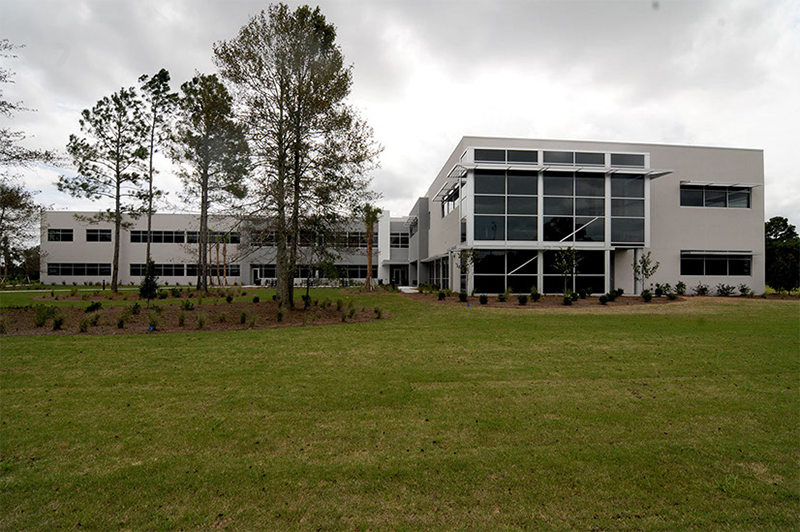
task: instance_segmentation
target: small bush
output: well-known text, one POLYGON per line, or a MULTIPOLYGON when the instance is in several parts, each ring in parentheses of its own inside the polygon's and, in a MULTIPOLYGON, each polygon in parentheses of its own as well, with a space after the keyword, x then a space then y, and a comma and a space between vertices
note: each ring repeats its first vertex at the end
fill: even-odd
POLYGON ((664 290, 661 285, 657 283, 655 289, 655 296, 658 297, 662 297, 664 294, 664 290))
POLYGON ((44 327, 46 323, 50 318, 54 316, 56 312, 56 307, 49 305, 34 305, 34 321, 36 327, 44 327))
POLYGON ((686 289, 687 289, 686 285, 683 281, 679 281, 676 285, 675 288, 675 292, 679 295, 683 295, 686 293, 686 289))
POLYGON ((601 305, 605 305, 607 304, 609 300, 608 296, 604 294, 599 297, 599 301, 601 305))
POLYGON ((353 307, 350 307, 348 313, 348 318, 352 319, 353 318, 356 311, 357 310, 353 307))
POLYGON ((135 302, 131 309, 132 314, 137 315, 139 314, 141 309, 141 305, 137 302, 135 302))
POLYGON ((219 314, 217 317, 217 322, 220 323, 225 323, 226 321, 226 316, 223 314, 219 314))
POLYGON ((53 329, 54 331, 61 330, 63 326, 65 318, 63 315, 57 314, 53 316, 53 329))
POLYGON ((694 294, 700 296, 704 296, 708 295, 709 289, 708 285, 703 284, 702 282, 698 282, 697 287, 696 285, 693 289, 694 294))
POLYGON ((668 292, 666 295, 667 299, 671 301, 678 299, 676 294, 672 292, 668 292))
POLYGON ((153 304, 150 309, 158 314, 159 314, 162 312, 162 308, 159 306, 155 304, 153 304))
POLYGON ((481 305, 486 305, 488 302, 488 296, 484 294, 483 294, 479 296, 479 301, 481 305))
POLYGON ((586 299, 587 295, 586 291, 584 290, 579 290, 578 293, 579 298, 582 299, 586 299))
POLYGON ((617 298, 617 291, 615 290, 609 291, 606 295, 609 301, 612 302, 617 298))
POLYGON ((176 298, 180 298, 182 294, 180 289, 176 287, 172 287, 170 291, 172 297, 176 298))
POLYGON ((259 303, 260 301, 260 300, 259 296, 254 296, 252 300, 253 303, 259 303))
POLYGON ((438 299, 439 301, 443 301, 446 297, 446 295, 444 291, 439 291, 438 294, 438 299))
POLYGON ((578 301, 579 297, 578 293, 572 292, 569 295, 570 299, 574 302, 578 301))
POLYGON ((76 288, 72 288, 70 291, 70 295, 72 296, 76 296, 78 292, 78 289, 76 288))
POLYGON ((256 323, 256 318, 254 315, 250 321, 249 327, 250 326, 251 328, 255 327, 256 323))
POLYGON ((375 312, 376 319, 381 319, 382 315, 382 311, 380 308, 376 307, 374 309, 374 314, 375 312))
POLYGON ((118 316, 116 324, 118 329, 124 329, 126 321, 126 317, 124 313, 123 313, 118 316))
POLYGON ((203 329, 205 326, 207 318, 204 314, 199 314, 197 317, 197 329, 203 329))
POLYGON ((191 311, 195 309, 195 306, 191 300, 187 299, 183 300, 180 307, 182 311, 191 311))
POLYGON ((727 297, 733 295, 734 291, 736 290, 734 286, 721 283, 716 286, 716 292, 717 296, 727 297))
POLYGON ((181 311, 178 317, 178 326, 183 327, 185 326, 186 315, 184 311, 181 311))
POLYGON ((519 305, 523 306, 528 304, 528 296, 526 295, 519 295, 517 299, 518 299, 519 305))
POLYGON ((343 301, 341 299, 337 299, 336 304, 336 309, 337 311, 341 311, 344 305, 343 301))
POLYGON ((240 324, 244 325, 245 324, 247 320, 247 316, 246 312, 242 311, 240 313, 239 319, 240 317, 240 324))
POLYGON ((649 302, 651 301, 653 297, 652 293, 648 290, 644 290, 641 295, 644 302, 649 302))
POLYGON ((163 299, 167 299, 168 295, 169 294, 165 291, 159 291, 158 294, 158 299, 163 300, 163 299))
POLYGON ((84 315, 79 322, 79 332, 84 333, 85 333, 89 330, 90 324, 89 318, 85 316, 84 315))
POLYGON ((94 313, 96 314, 93 314, 90 320, 90 324, 93 326, 97 326, 99 324, 100 314, 98 313, 94 313))
POLYGON ((98 301, 99 302, 93 302, 88 305, 85 309, 85 312, 88 313, 94 312, 100 310, 102 307, 102 303, 98 301))
POLYGON ((342 322, 346 322, 347 320, 347 316, 346 312, 342 312, 341 315, 341 320, 342 322))
POLYGON ((745 284, 741 284, 737 287, 740 294, 740 296, 745 297, 750 295, 751 294, 751 290, 748 285, 745 284))
POLYGON ((160 324, 160 320, 157 313, 150 313, 148 316, 148 323, 150 330, 157 330, 160 324))
POLYGON ((504 293, 502 294, 498 294, 498 301, 501 302, 505 302, 507 298, 507 297, 504 293))
POLYGON ((540 293, 537 291, 531 293, 531 298, 533 302, 538 302, 541 297, 541 293, 540 293))
POLYGON ((468 295, 466 291, 461 291, 459 294, 459 301, 462 302, 467 302, 468 298, 468 295))
POLYGON ((617 288, 615 291, 616 298, 617 297, 621 297, 624 293, 624 289, 622 288, 617 288))
POLYGON ((563 305, 571 305, 573 301, 571 297, 567 295, 565 296, 564 296, 562 301, 563 303, 563 305))
POLYGON ((282 310, 278 310, 276 317, 277 322, 282 322, 284 318, 284 313, 282 310))
POLYGON ((225 301, 228 303, 232 303, 233 299, 234 298, 230 295, 228 295, 227 297, 226 295, 225 301))

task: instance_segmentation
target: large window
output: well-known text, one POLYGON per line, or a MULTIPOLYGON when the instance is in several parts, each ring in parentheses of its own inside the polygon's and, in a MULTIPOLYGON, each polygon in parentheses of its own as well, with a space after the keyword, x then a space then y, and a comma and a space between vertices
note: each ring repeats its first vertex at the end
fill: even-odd
POLYGON ((700 185, 680 184, 680 205, 688 207, 707 207, 730 208, 750 208, 751 204, 751 189, 746 187, 701 186, 700 185))
MULTIPOLYGON (((227 243, 239 244, 241 240, 240 234, 235 232, 208 231, 208 242, 213 244, 226 242, 227 243)), ((187 231, 186 236, 186 243, 195 244, 199 242, 199 231, 187 231)), ((274 232, 263 232, 265 239, 271 233, 273 241, 274 243, 274 232)), ((273 245, 271 244, 263 244, 266 245, 273 245)), ((261 245, 257 243, 256 245, 261 245)))
MULTIPOLYGON (((184 243, 185 239, 185 235, 184 231, 151 231, 151 243, 184 243)), ((147 230, 130 230, 131 243, 147 243, 147 230)))
POLYGON ((86 229, 86 242, 112 242, 112 234, 111 229, 86 229))
POLYGON ((578 251, 576 258, 577 266, 570 275, 565 276, 559 265, 559 252, 555 250, 548 250, 543 253, 543 293, 562 293, 566 290, 579 291, 583 290, 591 293, 602 293, 605 288, 605 251, 597 250, 586 250, 578 251))
POLYGON ((611 177, 611 215, 611 239, 613 244, 644 244, 645 238, 645 214, 644 195, 645 179, 643 175, 635 174, 616 174, 611 177))
MULTIPOLYGON (((154 274, 158 277, 169 277, 184 276, 184 264, 154 264, 154 274)), ((142 276, 146 275, 146 264, 130 264, 130 276, 142 276)))
POLYGON ((73 229, 48 229, 48 242, 73 242, 73 229))
POLYGON ((642 154, 616 154, 612 153, 610 157, 611 166, 640 167, 645 167, 645 156, 642 154))
POLYGON ((534 250, 479 250, 476 255, 473 268, 474 274, 474 288, 476 293, 500 293, 509 288, 515 293, 529 293, 533 287, 537 287, 537 268, 538 252, 534 250))
POLYGON ((390 248, 409 248, 409 233, 394 232, 390 234, 390 248))
POLYGON ((534 171, 494 171, 476 170, 475 174, 474 219, 474 240, 507 240, 526 241, 537 240, 537 207, 538 173, 534 171))
POLYGON ((681 252, 681 258, 680 269, 681 275, 714 276, 751 276, 752 256, 744 254, 717 254, 698 252, 681 252))
POLYGON ((53 276, 111 276, 111 267, 110 263, 47 263, 47 274, 53 276))
POLYGON ((597 172, 582 172, 546 171, 543 178, 544 184, 544 214, 543 225, 544 229, 543 240, 550 242, 576 241, 581 242, 601 242, 605 240, 604 220, 605 216, 605 174, 597 172))

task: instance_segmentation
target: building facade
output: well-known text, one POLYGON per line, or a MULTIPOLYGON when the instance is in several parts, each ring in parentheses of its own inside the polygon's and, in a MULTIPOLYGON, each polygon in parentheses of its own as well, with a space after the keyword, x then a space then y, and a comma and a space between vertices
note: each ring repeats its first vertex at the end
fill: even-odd
MULTIPOLYGON (((407 217, 391 217, 387 211, 379 218, 373 254, 374 276, 385 283, 414 286, 424 283, 471 293, 530 292, 533 287, 544 293, 561 293, 566 289, 599 293, 622 287, 628 294, 642 292, 631 265, 646 252, 661 265, 647 284, 684 282, 688 287, 745 284, 757 293, 764 292, 764 178, 762 150, 635 143, 463 137, 423 196, 418 199, 407 217), (573 274, 565 277, 557 266, 557 251, 574 248, 580 260, 573 274)), ((82 222, 92 213, 47 212, 42 225, 42 280, 46 283, 81 284, 111 279, 113 225, 82 222)), ((239 221, 213 217, 210 222, 212 276, 224 284, 265 284, 275 278, 275 249, 268 233, 241 229, 239 221)), ((153 217, 152 254, 161 283, 188 284, 196 278, 198 219, 196 215, 158 214, 153 217)), ((343 252, 335 265, 339 278, 359 280, 366 277, 366 234, 362 223, 354 223, 336 235, 336 245, 343 252)), ((121 237, 120 280, 123 284, 138 283, 143 273, 146 243, 145 219, 130 220, 121 237)), ((297 281, 327 276, 319 268, 300 266, 297 281)), ((312 263, 305 248, 298 263, 312 263)))
POLYGON ((463 137, 423 197, 419 199, 409 215, 411 282, 430 283, 475 293, 528 292, 534 287, 545 293, 562 293, 565 288, 599 293, 622 287, 628 294, 642 291, 633 275, 633 262, 647 252, 661 265, 647 284, 685 282, 690 288, 700 283, 710 286, 745 284, 757 293, 764 292, 764 179, 762 150, 609 142, 463 137), (572 247, 581 259, 573 274, 565 278, 556 265, 557 250, 572 247))

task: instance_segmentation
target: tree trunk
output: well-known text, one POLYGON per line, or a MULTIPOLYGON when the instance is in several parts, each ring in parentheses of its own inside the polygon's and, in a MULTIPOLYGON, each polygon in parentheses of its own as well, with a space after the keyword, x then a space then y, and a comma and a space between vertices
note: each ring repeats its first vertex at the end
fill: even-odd
POLYGON ((228 285, 227 274, 227 265, 228 267, 227 258, 227 236, 223 243, 222 252, 223 262, 223 282, 226 287, 228 285))
POLYGON ((115 294, 118 290, 119 272, 120 239, 121 237, 121 191, 120 174, 118 168, 116 179, 115 210, 115 217, 114 221, 115 225, 114 246, 113 252, 112 271, 111 289, 115 294))
POLYGON ((220 278, 220 248, 219 241, 218 238, 215 244, 216 250, 216 271, 217 285, 219 286, 221 285, 220 278))
POLYGON ((373 239, 374 239, 373 224, 370 223, 367 227, 367 270, 365 284, 365 291, 372 291, 373 289, 372 262, 372 254, 374 242, 373 239))
POLYGON ((208 212, 208 175, 206 170, 204 169, 201 176, 201 203, 200 226, 198 236, 198 254, 197 287, 199 291, 208 292, 207 271, 207 242, 208 238, 207 234, 208 212))
POLYGON ((149 157, 148 199, 147 218, 147 232, 146 255, 146 264, 150 262, 151 258, 151 235, 153 208, 153 153, 155 140, 154 138, 156 126, 156 116, 154 112, 151 130, 149 157))

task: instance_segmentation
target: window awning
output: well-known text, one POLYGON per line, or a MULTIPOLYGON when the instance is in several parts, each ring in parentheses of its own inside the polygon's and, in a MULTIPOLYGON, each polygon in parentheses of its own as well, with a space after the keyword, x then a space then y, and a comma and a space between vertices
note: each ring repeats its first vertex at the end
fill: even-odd
POLYGON ((692 250, 684 250, 686 251, 681 251, 681 255, 726 255, 754 255, 753 251, 737 250, 716 250, 712 251, 692 250))
POLYGON ((643 175, 652 179, 673 173, 673 170, 667 169, 638 168, 626 167, 611 167, 587 165, 581 165, 573 166, 569 165, 535 164, 524 165, 500 163, 479 163, 471 165, 456 165, 466 169, 497 170, 534 171, 538 172, 543 170, 585 172, 610 174, 617 173, 643 175))
POLYGON ((762 184, 752 183, 723 183, 703 181, 697 181, 681 180, 680 183, 682 185, 695 186, 704 186, 727 187, 750 188, 755 188, 763 185, 762 184))

